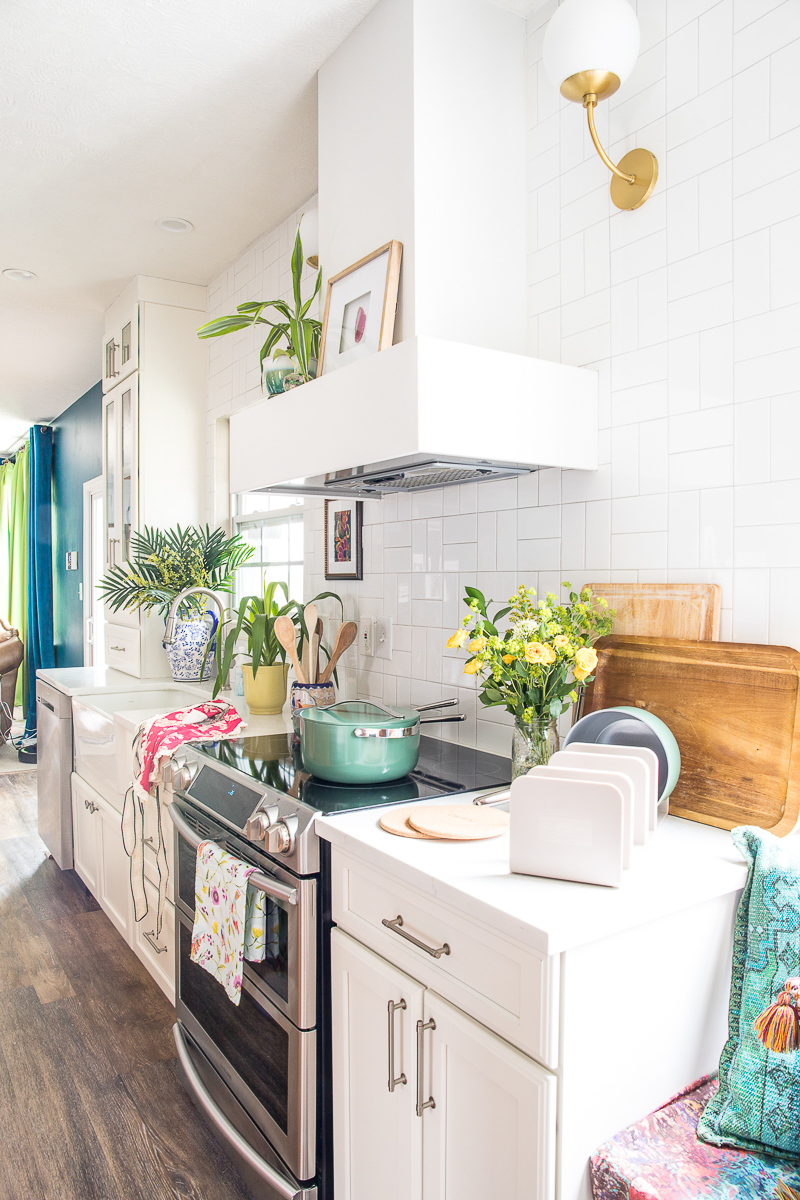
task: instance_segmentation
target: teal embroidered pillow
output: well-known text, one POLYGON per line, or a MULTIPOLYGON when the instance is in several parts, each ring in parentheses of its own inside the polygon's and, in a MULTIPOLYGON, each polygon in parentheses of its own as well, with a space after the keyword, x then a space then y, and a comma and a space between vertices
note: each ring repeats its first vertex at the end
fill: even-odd
POLYGON ((748 878, 737 913, 734 931, 732 980, 729 1010, 729 1035, 720 1060, 718 1093, 708 1102, 697 1128, 699 1138, 709 1143, 771 1153, 783 1158, 800 1159, 800 1052, 779 1054, 764 1048, 754 1028, 755 1019, 776 999, 788 977, 800 975, 800 837, 779 838, 755 827, 739 827, 732 832, 733 841, 749 864, 748 878))

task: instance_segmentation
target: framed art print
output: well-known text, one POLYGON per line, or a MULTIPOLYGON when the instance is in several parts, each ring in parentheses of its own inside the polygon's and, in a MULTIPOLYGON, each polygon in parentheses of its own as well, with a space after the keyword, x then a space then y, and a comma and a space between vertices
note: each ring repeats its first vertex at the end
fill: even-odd
POLYGON ((321 338, 318 375, 326 374, 392 345, 402 251, 402 243, 391 241, 328 280, 321 338))
POLYGON ((326 580, 361 580, 363 576, 362 539, 363 501, 325 499, 324 519, 325 573, 326 580))

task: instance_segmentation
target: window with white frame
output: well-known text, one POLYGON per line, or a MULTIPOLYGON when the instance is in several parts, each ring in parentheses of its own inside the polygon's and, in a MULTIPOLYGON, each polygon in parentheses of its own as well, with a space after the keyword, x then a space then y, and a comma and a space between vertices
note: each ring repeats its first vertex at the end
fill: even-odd
POLYGON ((237 572, 236 604, 246 595, 263 595, 264 585, 274 581, 287 583, 290 599, 303 600, 304 542, 304 498, 249 492, 237 495, 235 523, 238 532, 247 543, 253 546, 254 556, 237 572))

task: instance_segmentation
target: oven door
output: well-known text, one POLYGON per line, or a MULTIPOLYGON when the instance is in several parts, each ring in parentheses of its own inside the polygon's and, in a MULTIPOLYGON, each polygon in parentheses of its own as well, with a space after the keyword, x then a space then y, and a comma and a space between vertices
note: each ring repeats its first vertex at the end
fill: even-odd
POLYGON ((234 835, 182 799, 175 797, 168 810, 178 835, 175 839, 175 856, 176 898, 179 910, 192 921, 194 915, 195 895, 196 851, 200 841, 210 839, 236 857, 256 867, 271 890, 266 892, 267 937, 265 959, 260 963, 244 961, 244 976, 284 1015, 301 1029, 310 1029, 316 1026, 316 880, 298 878, 258 852, 250 843, 234 835))
POLYGON ((298 1180, 313 1180, 316 1168, 316 1080, 317 1058, 316 1031, 300 1031, 244 976, 239 1006, 233 1005, 218 982, 201 967, 191 961, 192 920, 180 910, 177 924, 176 1009, 178 1018, 247 1113, 298 1180))

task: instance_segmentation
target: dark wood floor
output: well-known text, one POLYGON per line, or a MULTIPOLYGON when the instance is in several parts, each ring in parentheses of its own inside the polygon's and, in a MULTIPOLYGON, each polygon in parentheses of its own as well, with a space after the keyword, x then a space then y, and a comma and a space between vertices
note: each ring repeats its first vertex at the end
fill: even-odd
POLYGON ((73 871, 62 873, 48 855, 36 832, 36 776, 34 772, 0 776, 0 1200, 237 1200, 250 1194, 218 1146, 180 1084, 171 1032, 175 1011, 73 871))

